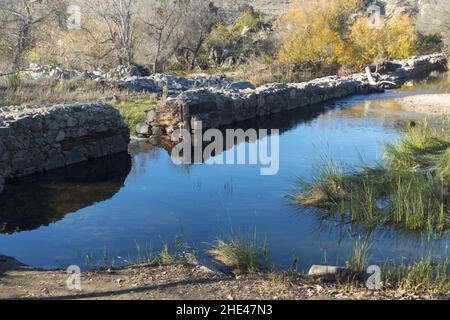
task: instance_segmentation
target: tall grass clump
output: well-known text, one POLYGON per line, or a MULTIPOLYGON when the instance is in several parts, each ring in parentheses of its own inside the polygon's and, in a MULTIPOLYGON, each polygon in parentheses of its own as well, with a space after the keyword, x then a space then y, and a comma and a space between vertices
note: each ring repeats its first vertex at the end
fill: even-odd
POLYGON ((251 239, 237 238, 237 237, 228 242, 221 240, 217 241, 205 252, 217 262, 222 264, 232 269, 234 273, 238 274, 253 273, 258 273, 264 271, 267 267, 269 258, 268 253, 268 245, 267 241, 260 243, 255 239, 251 239))
POLYGON ((386 188, 385 190, 386 178, 385 171, 381 168, 364 168, 360 171, 353 170, 347 170, 342 166, 333 163, 328 161, 324 165, 318 172, 317 176, 311 184, 301 182, 302 188, 302 192, 296 197, 296 201, 303 205, 322 209, 322 213, 326 217, 336 216, 341 218, 344 222, 361 221, 368 226, 372 226, 379 222, 382 217, 382 209, 377 200, 386 196, 386 188))
POLYGON ((354 259, 352 263, 355 269, 360 272, 365 272, 367 269, 369 265, 369 253, 372 246, 372 243, 370 238, 364 239, 360 238, 355 241, 354 248, 354 259))
POLYGON ((435 177, 428 173, 423 174, 411 173, 400 174, 393 178, 389 186, 389 196, 388 207, 389 221, 406 229, 415 231, 422 230, 426 230, 429 235, 435 231, 441 235, 447 230, 448 226, 449 213, 448 208, 447 190, 444 186, 443 180, 435 177))
POLYGON ((434 259, 430 256, 426 257, 408 264, 403 263, 387 262, 383 268, 382 276, 384 283, 390 286, 407 289, 416 289, 421 288, 431 290, 450 291, 450 256, 444 259, 434 259))
POLYGON ((383 170, 380 168, 363 168, 362 172, 351 170, 346 170, 344 166, 335 163, 329 160, 325 160, 314 179, 313 183, 308 183, 304 181, 300 181, 302 189, 302 193, 296 197, 297 201, 310 206, 326 208, 332 208, 341 205, 343 201, 348 201, 352 200, 352 194, 358 189, 363 189, 367 196, 371 196, 373 192, 377 193, 383 182, 378 179, 383 178, 383 170))
POLYGON ((338 274, 337 278, 338 282, 345 283, 360 283, 364 281, 366 276, 367 269, 369 265, 370 255, 370 251, 372 247, 372 239, 370 235, 366 237, 359 237, 354 241, 353 248, 353 257, 346 262, 346 267, 338 274))
POLYGON ((163 242, 160 250, 154 250, 150 244, 142 246, 136 241, 136 252, 128 254, 126 259, 119 256, 115 257, 111 257, 108 248, 104 247, 102 251, 98 257, 95 257, 93 252, 91 251, 85 254, 84 258, 86 266, 90 268, 99 269, 111 268, 125 266, 147 265, 150 266, 165 266, 184 263, 195 263, 196 258, 195 253, 186 243, 178 240, 174 240, 173 243, 163 242))
POLYGON ((361 169, 347 168, 328 161, 319 170, 312 183, 301 182, 299 195, 294 200, 304 206, 318 208, 324 217, 338 217, 345 223, 359 222, 369 229, 379 225, 394 225, 409 231, 426 231, 430 238, 434 233, 441 236, 449 231, 450 223, 450 193, 450 136, 445 129, 432 129, 425 125, 408 130, 397 145, 387 145, 385 156, 386 160, 385 164, 372 167, 365 167, 361 169))
POLYGON ((385 157, 391 170, 410 170, 435 171, 439 174, 449 176, 450 146, 450 137, 444 129, 432 129, 425 123, 424 125, 410 129, 403 135, 400 141, 397 145, 387 144, 385 153, 385 157))
POLYGON ((13 90, 14 91, 18 89, 21 85, 23 81, 23 78, 21 74, 20 73, 17 73, 13 74, 6 76, 6 82, 7 88, 9 88, 13 90))

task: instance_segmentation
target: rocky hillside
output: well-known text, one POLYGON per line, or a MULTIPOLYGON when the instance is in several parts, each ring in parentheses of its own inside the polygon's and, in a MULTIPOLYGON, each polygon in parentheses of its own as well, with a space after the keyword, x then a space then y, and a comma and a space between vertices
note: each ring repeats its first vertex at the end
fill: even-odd
POLYGON ((385 0, 386 6, 386 11, 388 15, 398 12, 407 12, 414 16, 416 20, 418 30, 425 33, 430 32, 441 32, 444 36, 447 42, 450 43, 450 0, 385 0))
POLYGON ((249 5, 253 6, 254 8, 267 14, 274 17, 279 16, 285 11, 286 11, 290 4, 294 0, 213 0, 218 7, 233 11, 238 9, 244 6, 249 5))
MULTIPOLYGON (((442 32, 449 44, 450 42, 450 0, 381 0, 380 3, 384 3, 387 15, 390 15, 396 12, 407 12, 415 17, 419 31, 424 32, 442 32)), ((215 0, 216 5, 227 10, 235 10, 246 5, 252 5, 257 9, 271 16, 276 17, 282 14, 294 0, 215 0)))

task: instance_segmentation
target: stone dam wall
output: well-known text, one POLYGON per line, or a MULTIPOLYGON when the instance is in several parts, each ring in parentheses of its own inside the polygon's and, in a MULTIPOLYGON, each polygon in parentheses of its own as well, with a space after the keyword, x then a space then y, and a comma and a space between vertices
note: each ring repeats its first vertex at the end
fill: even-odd
MULTIPOLYGON (((347 77, 331 76, 302 83, 278 84, 268 84, 255 89, 248 88, 229 90, 225 89, 219 90, 212 88, 186 91, 175 98, 169 98, 167 102, 147 112, 147 122, 139 124, 137 129, 140 134, 144 136, 170 135, 175 129, 182 127, 192 131, 200 130, 198 123, 202 122, 202 129, 219 128, 243 121, 262 117, 299 108, 306 108, 319 103, 356 94, 365 94, 384 90, 370 84, 366 73, 352 75, 347 77)), ((400 85, 407 81, 422 76, 427 75, 433 71, 444 71, 447 64, 446 55, 437 54, 386 63, 380 67, 381 73, 372 75, 378 81, 390 81, 400 85)))
POLYGON ((2 191, 6 180, 29 175, 67 166, 89 160, 127 151, 129 140, 129 130, 117 110, 108 105, 100 103, 82 103, 76 104, 45 106, 18 106, 0 107, 0 192, 2 191))

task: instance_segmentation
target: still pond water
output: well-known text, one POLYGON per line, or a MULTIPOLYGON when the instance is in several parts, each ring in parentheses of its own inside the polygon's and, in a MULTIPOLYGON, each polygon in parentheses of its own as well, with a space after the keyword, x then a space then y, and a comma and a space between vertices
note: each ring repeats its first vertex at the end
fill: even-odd
MULTIPOLYGON (((144 248, 150 245, 156 252, 164 242, 172 243, 176 239, 188 243, 203 260, 202 251, 218 238, 227 238, 232 234, 269 240, 271 262, 279 269, 290 269, 294 258, 300 258, 299 270, 304 270, 315 264, 324 263, 341 264, 352 256, 354 242, 365 235, 364 231, 350 225, 341 226, 337 221, 321 221, 317 213, 294 206, 286 196, 295 189, 297 178, 310 180, 324 157, 351 165, 372 164, 382 158, 384 142, 394 142, 411 120, 421 119, 421 115, 399 111, 388 100, 400 96, 444 90, 440 87, 423 85, 411 89, 367 96, 358 96, 333 102, 304 111, 297 111, 249 126, 281 128, 280 145, 280 172, 274 176, 261 176, 259 166, 241 166, 209 165, 177 166, 172 163, 168 152, 163 149, 153 148, 145 142, 134 143, 130 148, 132 156, 120 155, 10 183, 0 199, 0 255, 10 256, 33 267, 54 268, 77 264, 85 268, 98 264, 106 255, 117 264, 137 255, 137 246, 144 248)), ((384 227, 376 229, 372 235, 371 263, 380 263, 386 259, 414 259, 430 251, 437 256, 449 255, 448 236, 443 239, 430 241, 424 236, 384 227)))

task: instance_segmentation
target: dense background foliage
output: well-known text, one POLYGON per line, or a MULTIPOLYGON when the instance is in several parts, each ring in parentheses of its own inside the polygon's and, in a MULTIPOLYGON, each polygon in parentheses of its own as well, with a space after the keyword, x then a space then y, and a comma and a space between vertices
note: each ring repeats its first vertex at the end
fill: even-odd
POLYGON ((83 70, 106 69, 122 64, 135 64, 143 66, 152 72, 169 72, 184 73, 191 72, 230 73, 235 76, 252 80, 258 84, 273 81, 295 81, 330 74, 358 71, 367 64, 443 50, 442 36, 438 33, 421 34, 416 31, 413 19, 402 12, 383 20, 376 29, 369 24, 371 18, 366 11, 368 3, 363 0, 321 0, 312 2, 294 1, 287 12, 275 20, 249 7, 236 13, 234 19, 225 18, 224 13, 211 2, 200 0, 81 0, 75 2, 81 9, 81 28, 71 28, 66 24, 73 16, 67 9, 74 1, 60 0, 0 0, 0 55, 0 74, 16 73, 26 68, 31 63, 59 65, 63 67, 83 70))

